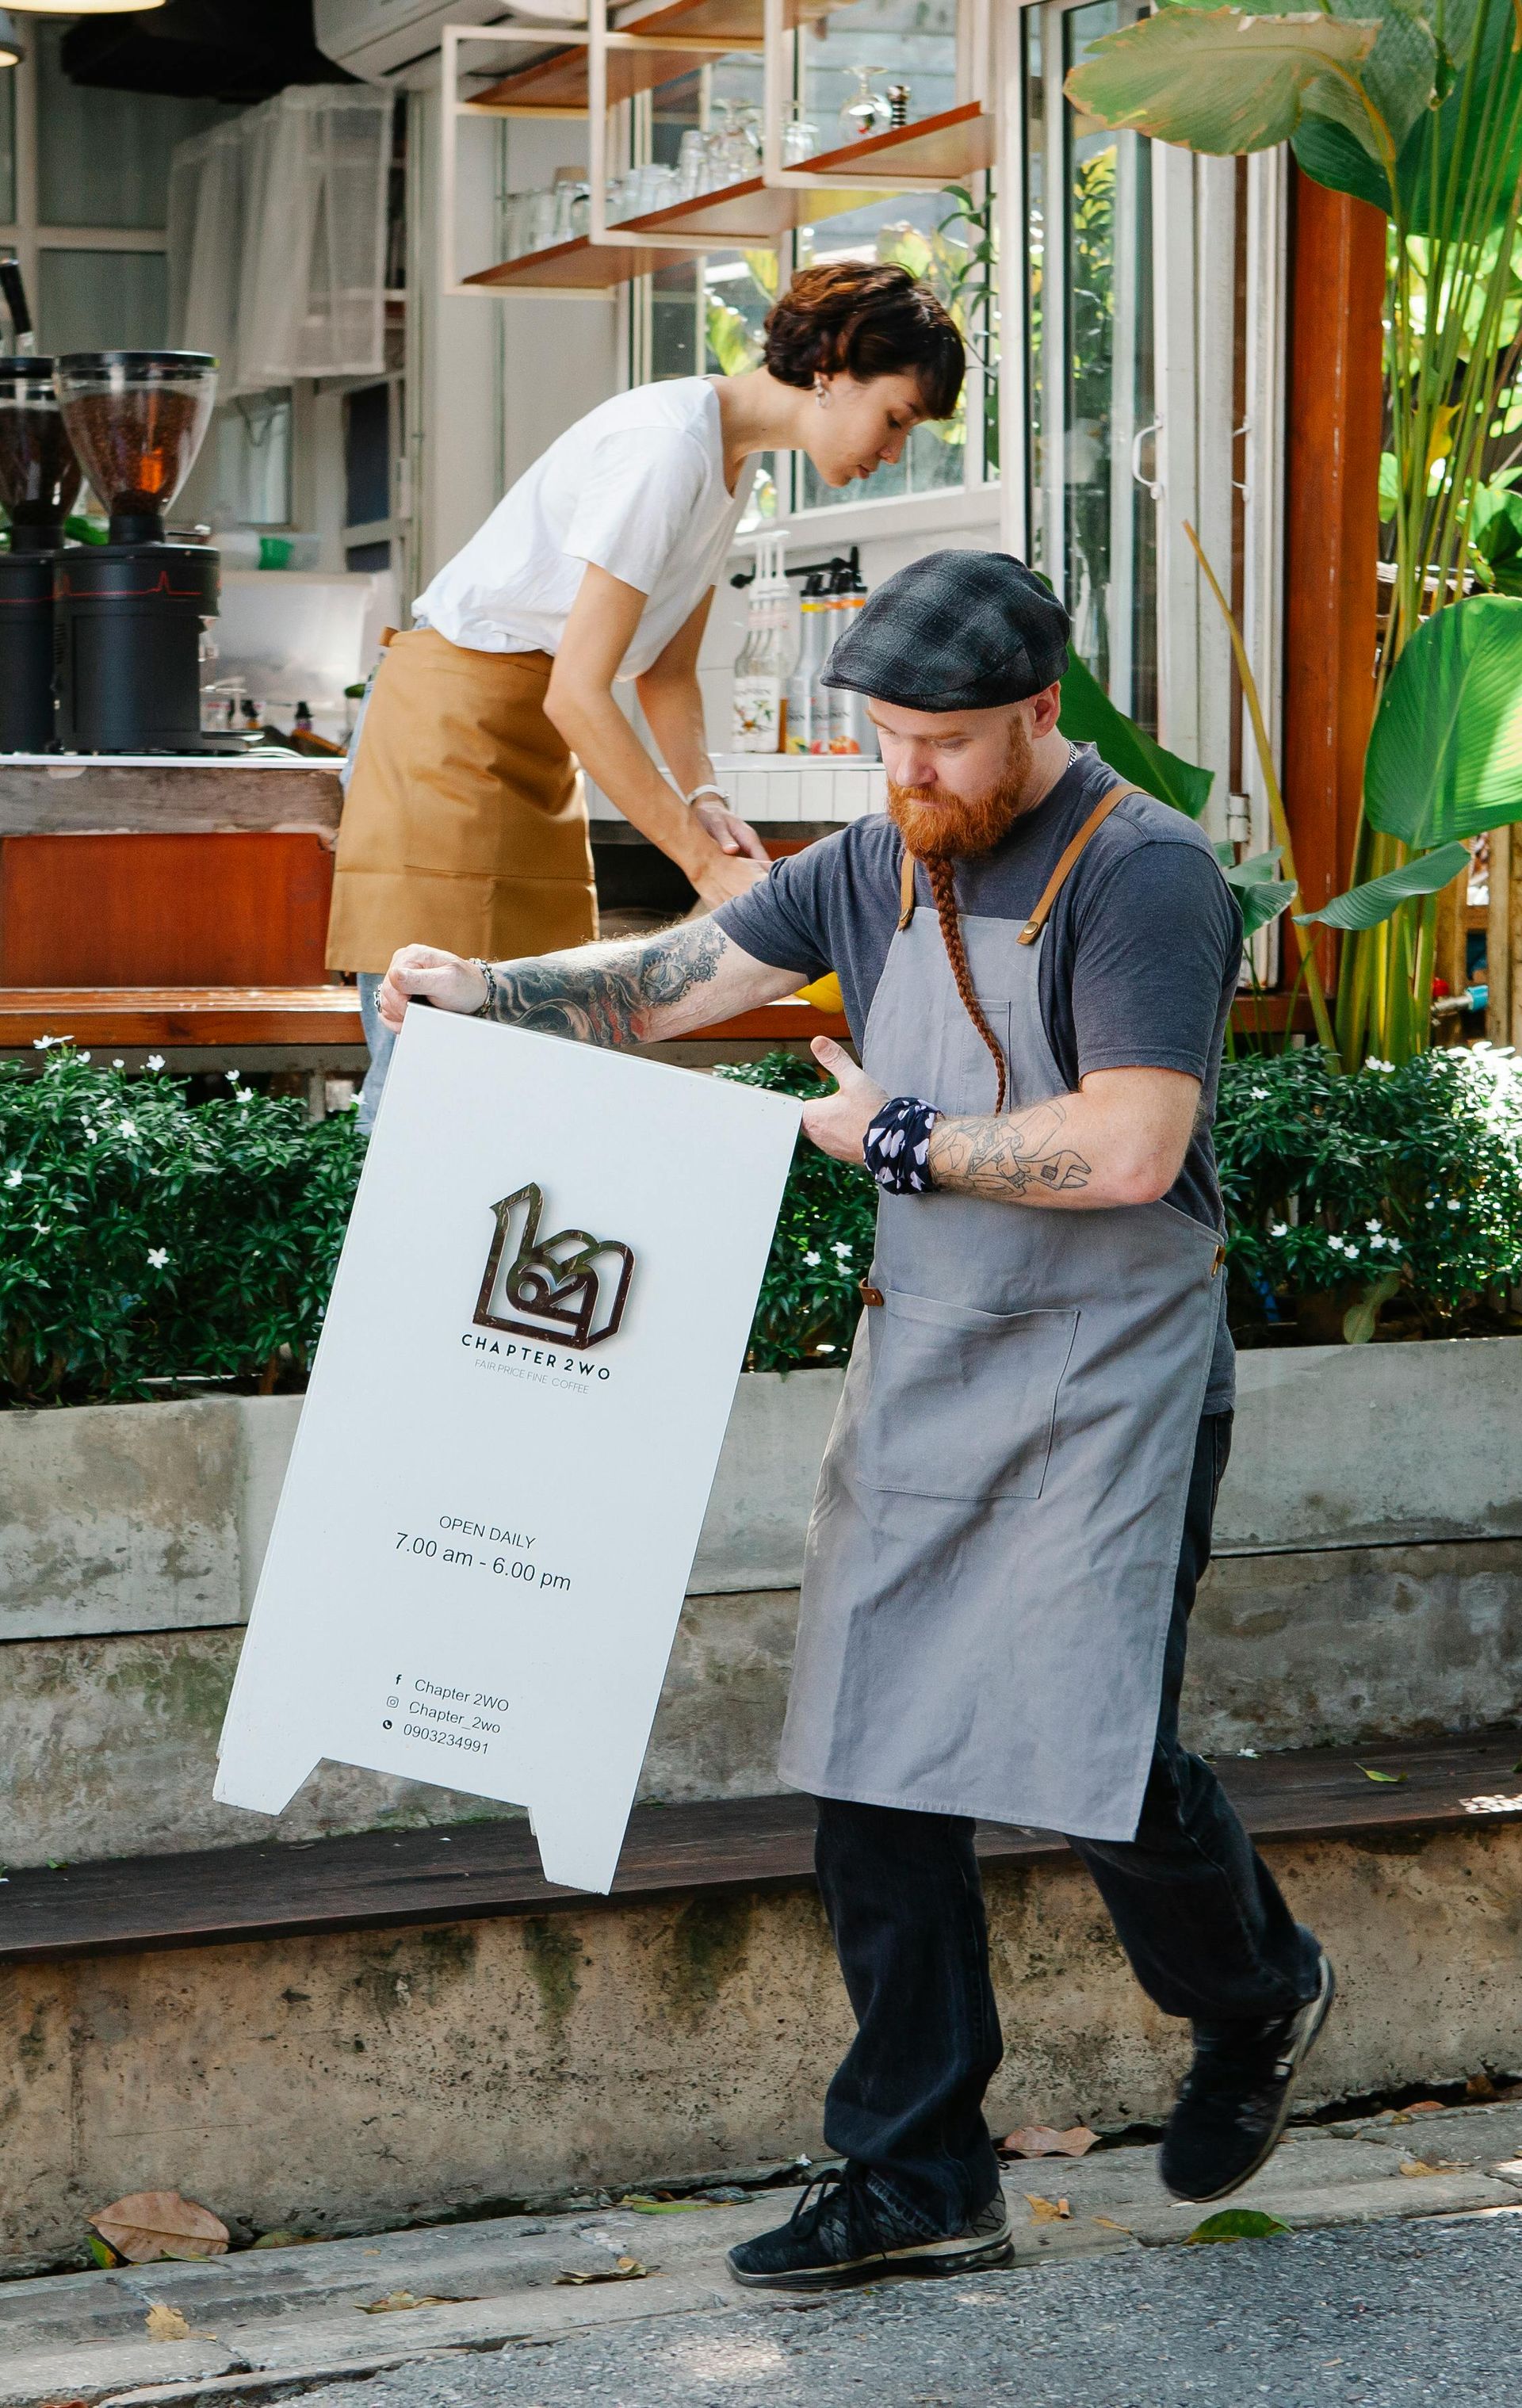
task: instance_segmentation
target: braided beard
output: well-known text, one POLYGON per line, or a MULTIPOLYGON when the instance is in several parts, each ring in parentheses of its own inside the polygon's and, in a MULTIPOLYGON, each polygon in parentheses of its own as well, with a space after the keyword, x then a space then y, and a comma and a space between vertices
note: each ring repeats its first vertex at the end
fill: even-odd
POLYGON ((998 846, 1022 810, 1033 762, 1033 742, 1023 721, 1011 722, 1007 757, 1002 773, 993 785, 972 797, 955 796, 937 786, 900 786, 889 781, 887 813, 903 837, 908 850, 925 863, 982 854, 998 846))

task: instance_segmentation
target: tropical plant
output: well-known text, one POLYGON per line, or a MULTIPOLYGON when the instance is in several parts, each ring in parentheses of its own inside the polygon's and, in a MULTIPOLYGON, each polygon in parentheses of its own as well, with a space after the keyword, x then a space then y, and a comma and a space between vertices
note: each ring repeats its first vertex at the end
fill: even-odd
POLYGON ((1517 425, 1517 370, 1522 350, 1522 31, 1511 0, 1328 0, 1319 13, 1301 12, 1300 0, 1254 0, 1254 11, 1169 0, 1157 13, 1100 39, 1067 80, 1071 100, 1100 121, 1215 155, 1254 151, 1289 139, 1307 175, 1382 207, 1389 218, 1386 378, 1391 448, 1382 493, 1393 538, 1393 580, 1350 891, 1303 919, 1344 929, 1335 1028, 1342 1062, 1352 1068, 1370 1051, 1401 1061, 1428 1045, 1438 891, 1463 871, 1458 843, 1522 812, 1522 601, 1509 590, 1522 550, 1522 510, 1509 482, 1513 465, 1488 456, 1517 425), (1465 597, 1467 575, 1492 590, 1465 597))

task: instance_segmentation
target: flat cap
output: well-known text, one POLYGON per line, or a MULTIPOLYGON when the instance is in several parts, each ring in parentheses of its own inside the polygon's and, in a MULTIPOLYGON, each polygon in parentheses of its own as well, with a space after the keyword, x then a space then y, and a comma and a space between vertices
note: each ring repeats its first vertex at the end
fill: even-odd
POLYGON ((829 655, 822 682, 908 709, 934 712, 993 707, 1027 698, 1057 681, 1068 667, 1069 614, 1048 587, 1019 559, 995 551, 944 550, 926 555, 892 576, 872 592, 829 655))

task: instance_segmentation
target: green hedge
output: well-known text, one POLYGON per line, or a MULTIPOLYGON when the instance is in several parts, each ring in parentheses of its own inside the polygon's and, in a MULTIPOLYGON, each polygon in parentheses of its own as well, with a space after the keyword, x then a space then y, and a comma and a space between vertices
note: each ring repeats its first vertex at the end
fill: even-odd
MULTIPOLYGON (((364 1153, 351 1114, 311 1124, 300 1104, 231 1084, 228 1095, 199 1104, 160 1068, 137 1079, 64 1046, 50 1050, 39 1073, 0 1063, 0 1404, 82 1403, 153 1394, 153 1384, 196 1376, 268 1387, 301 1383, 316 1341, 364 1153)), ((1522 1078, 1510 1055, 1480 1050, 1429 1052, 1403 1068, 1341 1077, 1314 1051, 1226 1065, 1215 1135, 1228 1214, 1233 1319, 1248 1340, 1299 1336, 1368 1335, 1377 1313, 1382 1335, 1446 1335, 1512 1326, 1503 1298, 1522 1279, 1522 1078)), ((758 1303, 749 1360, 756 1369, 840 1360, 850 1344, 872 1246, 875 1193, 864 1171, 832 1162, 800 1140, 758 1303)), ((818 1091, 811 1065, 779 1054, 717 1075, 797 1096, 818 1091)))

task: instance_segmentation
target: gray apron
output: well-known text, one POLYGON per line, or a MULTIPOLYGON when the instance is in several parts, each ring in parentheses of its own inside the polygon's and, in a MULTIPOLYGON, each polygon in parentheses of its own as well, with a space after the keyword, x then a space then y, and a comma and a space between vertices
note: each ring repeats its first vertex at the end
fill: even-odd
MULTIPOLYGON (((1031 1207, 937 1192, 881 1198, 874 1267, 809 1526, 795 1670, 779 1765, 784 1782, 813 1794, 1127 1841, 1135 1833, 1151 1761, 1187 1488, 1216 1329, 1220 1235, 1166 1202, 1096 1210, 1031 1207)), ((917 909, 906 864, 904 919, 892 941, 864 1033, 862 1066, 890 1095, 923 1094, 950 1114, 989 1113, 995 1102, 995 1067, 956 993, 933 904, 917 909)), ((983 916, 961 923, 975 990, 1008 1061, 1010 1111, 1066 1092, 1041 1022, 1038 976, 1047 914, 1082 843, 1074 839, 1026 930, 983 916)))

